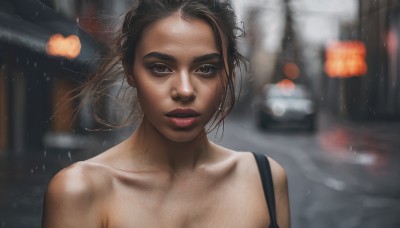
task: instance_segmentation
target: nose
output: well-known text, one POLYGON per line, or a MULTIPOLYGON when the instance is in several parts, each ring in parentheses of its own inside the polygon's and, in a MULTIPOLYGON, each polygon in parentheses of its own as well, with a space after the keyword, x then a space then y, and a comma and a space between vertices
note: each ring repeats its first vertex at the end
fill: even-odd
POLYGON ((176 75, 176 79, 173 86, 172 93, 172 98, 177 101, 181 101, 186 102, 194 100, 196 96, 195 90, 189 74, 189 73, 185 71, 176 75))

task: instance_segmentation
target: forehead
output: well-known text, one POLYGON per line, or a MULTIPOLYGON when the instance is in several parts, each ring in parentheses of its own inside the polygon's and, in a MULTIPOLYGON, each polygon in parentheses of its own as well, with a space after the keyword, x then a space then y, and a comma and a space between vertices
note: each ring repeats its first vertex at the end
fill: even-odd
POLYGON ((138 54, 145 54, 149 52, 156 51, 170 52, 183 51, 187 54, 218 52, 214 31, 208 23, 203 20, 194 18, 189 19, 182 17, 178 12, 172 15, 155 22, 145 29, 139 42, 137 48, 138 54))

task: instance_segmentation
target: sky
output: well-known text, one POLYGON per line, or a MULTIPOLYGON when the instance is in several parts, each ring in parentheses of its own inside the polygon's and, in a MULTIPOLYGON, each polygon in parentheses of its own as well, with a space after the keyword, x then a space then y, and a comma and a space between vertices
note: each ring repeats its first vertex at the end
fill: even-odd
MULTIPOLYGON (((358 7, 358 0, 291 0, 291 6, 294 13, 293 17, 296 23, 296 28, 299 38, 306 44, 323 45, 327 42, 338 38, 339 34, 339 28, 340 24, 353 21, 357 19, 358 7)), ((238 16, 239 20, 246 21, 246 12, 249 8, 254 7, 261 8, 263 12, 259 19, 260 28, 264 34, 263 45, 267 50, 274 52, 279 49, 284 23, 283 19, 284 15, 283 0, 232 0, 233 6, 238 16)))

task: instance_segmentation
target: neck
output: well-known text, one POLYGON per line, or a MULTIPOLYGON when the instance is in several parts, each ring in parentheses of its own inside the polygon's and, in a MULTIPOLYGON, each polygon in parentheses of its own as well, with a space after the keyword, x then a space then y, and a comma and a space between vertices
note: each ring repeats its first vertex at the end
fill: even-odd
POLYGON ((208 139, 204 130, 197 135, 196 137, 189 141, 183 142, 179 142, 173 141, 167 138, 154 128, 152 125, 142 122, 139 127, 129 139, 130 145, 130 150, 133 156, 144 165, 151 167, 156 167, 165 171, 173 172, 174 173, 192 171, 199 165, 205 161, 209 154, 210 148, 212 144, 208 139))

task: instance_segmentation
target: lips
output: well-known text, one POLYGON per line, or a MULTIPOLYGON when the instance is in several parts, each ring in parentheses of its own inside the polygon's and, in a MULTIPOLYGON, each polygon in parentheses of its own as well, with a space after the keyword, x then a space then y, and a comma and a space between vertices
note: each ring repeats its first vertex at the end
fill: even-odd
POLYGON ((199 116, 199 113, 198 113, 192 109, 188 108, 179 108, 175 109, 166 114, 169 117, 184 118, 191 117, 195 117, 199 116))
POLYGON ((196 122, 197 118, 200 114, 193 110, 194 109, 186 108, 177 108, 167 113, 166 116, 169 122, 174 126, 178 128, 188 128, 190 127, 196 122))

